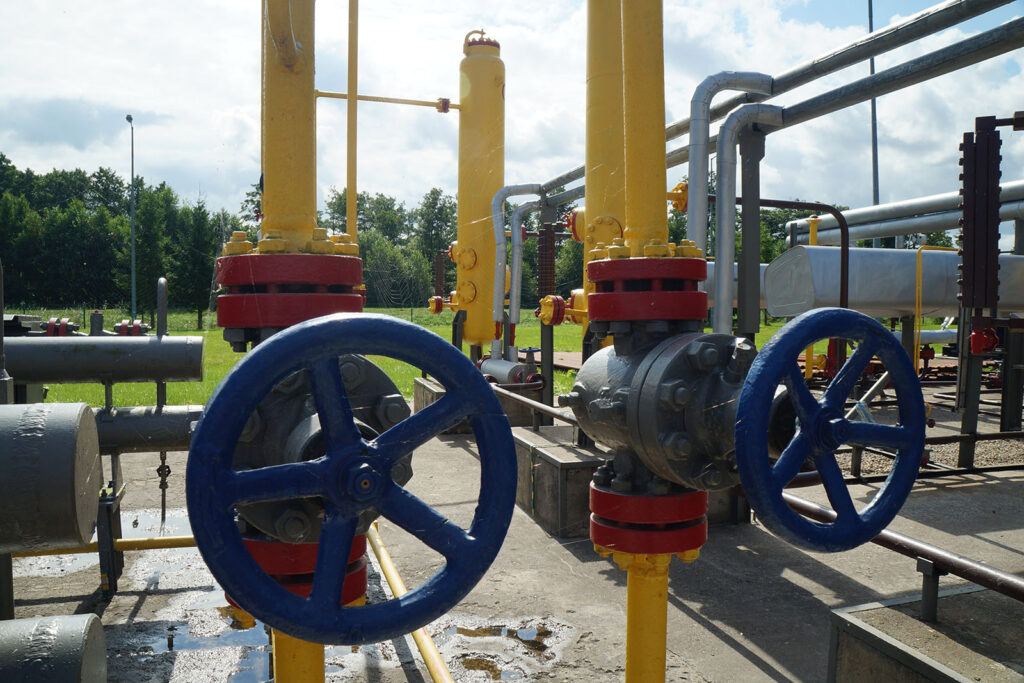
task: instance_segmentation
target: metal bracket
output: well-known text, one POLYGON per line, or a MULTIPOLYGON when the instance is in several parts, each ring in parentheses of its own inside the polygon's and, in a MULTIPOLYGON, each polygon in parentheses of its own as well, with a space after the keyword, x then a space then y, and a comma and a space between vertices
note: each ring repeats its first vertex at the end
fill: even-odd
POLYGON ((932 561, 918 556, 917 561, 917 570, 922 576, 921 620, 931 622, 937 622, 937 607, 939 583, 939 578, 949 573, 940 568, 932 561))

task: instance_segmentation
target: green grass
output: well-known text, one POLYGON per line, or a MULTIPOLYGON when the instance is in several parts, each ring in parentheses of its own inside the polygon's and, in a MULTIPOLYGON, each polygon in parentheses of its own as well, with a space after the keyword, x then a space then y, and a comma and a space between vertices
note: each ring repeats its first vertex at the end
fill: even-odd
MULTIPOLYGON (((232 351, 216 326, 215 315, 204 315, 204 330, 195 331, 196 317, 194 312, 172 310, 167 318, 170 334, 199 335, 205 338, 203 368, 204 378, 201 382, 168 383, 167 400, 172 404, 205 404, 214 389, 242 355, 232 351)), ((451 336, 451 326, 454 315, 449 310, 435 316, 420 307, 411 311, 407 309, 368 309, 367 312, 386 314, 420 325, 448 340, 451 336)), ((47 400, 55 402, 85 402, 95 406, 104 405, 104 391, 101 384, 64 384, 50 386, 47 400)), ((157 399, 154 383, 116 384, 113 389, 114 404, 120 406, 153 405, 157 399)), ((414 379, 421 374, 419 369, 391 358, 370 356, 390 376, 404 396, 411 399, 414 379)), ((523 311, 523 321, 517 327, 516 342, 519 347, 540 346, 540 322, 528 311, 523 311)), ((581 327, 572 323, 554 328, 554 346, 556 351, 578 351, 581 343, 581 327)), ((44 319, 67 317, 88 329, 88 311, 79 309, 36 309, 17 312, 38 315, 44 319)), ((554 379, 556 395, 570 391, 574 378, 574 372, 556 371, 554 379)), ((758 349, 785 323, 781 320, 774 320, 767 325, 763 324, 755 339, 758 349)), ((122 309, 104 310, 107 329, 117 322, 130 316, 122 309)), ((819 344, 819 352, 823 351, 824 344, 819 344)))

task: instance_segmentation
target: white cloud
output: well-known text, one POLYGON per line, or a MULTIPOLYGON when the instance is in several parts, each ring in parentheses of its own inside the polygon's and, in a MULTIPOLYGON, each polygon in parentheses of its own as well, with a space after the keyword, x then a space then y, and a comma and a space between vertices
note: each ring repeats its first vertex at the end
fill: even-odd
MULTIPOLYGON (((93 139, 71 145, 55 132, 50 143, 0 120, 0 149, 19 166, 36 169, 108 166, 128 176, 128 129, 122 114, 136 114, 136 169, 150 181, 167 179, 187 201, 202 191, 210 205, 235 211, 248 186, 259 177, 259 11, 256 4, 211 0, 191 2, 95 3, 52 0, 36 3, 4 3, 0 10, 5 40, 0 42, 0 60, 7 66, 0 87, 0 111, 57 99, 81 103, 82 111, 103 112, 93 139)), ((580 1, 456 2, 363 2, 360 8, 360 89, 362 93, 432 100, 442 96, 456 100, 462 40, 467 30, 483 28, 501 42, 507 73, 506 182, 542 182, 583 162, 586 3, 580 1)), ((793 0, 695 0, 665 3, 666 103, 670 120, 686 117, 693 88, 706 75, 724 70, 757 70, 775 75, 864 34, 863 27, 830 24, 829 1, 809 0, 802 5, 821 10, 815 21, 792 18, 793 0)), ((977 115, 1006 114, 1020 108, 1019 93, 1024 91, 1024 56, 1020 51, 878 100, 882 201, 955 189, 957 144, 977 115)), ((394 195, 411 206, 434 185, 455 193, 458 114, 441 115, 430 109, 361 102, 359 106, 359 188, 394 195)), ((765 195, 821 199, 857 207, 871 201, 868 105, 864 104, 770 136, 762 181, 765 195)), ((347 3, 320 1, 317 8, 318 88, 346 90, 347 3)), ((345 185, 345 103, 326 99, 318 105, 318 188, 321 201, 329 187, 345 185)), ((956 28, 878 58, 879 70, 963 38, 967 34, 956 28)), ((867 65, 858 65, 776 99, 785 106, 865 75, 867 65)), ((1024 141, 1019 133, 1004 144, 1004 178, 1019 178, 1024 160, 1024 141)), ((39 121, 58 125, 44 110, 39 121)), ((685 168, 672 169, 670 180, 684 174, 685 168)), ((909 9, 917 11, 932 3, 924 0, 909 9)))

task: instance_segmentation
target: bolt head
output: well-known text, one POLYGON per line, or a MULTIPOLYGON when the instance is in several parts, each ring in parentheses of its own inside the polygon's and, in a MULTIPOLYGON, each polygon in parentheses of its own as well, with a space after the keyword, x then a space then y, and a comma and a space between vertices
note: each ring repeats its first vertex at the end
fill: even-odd
POLYGON ((378 471, 369 464, 364 462, 350 469, 348 473, 346 491, 350 497, 358 501, 365 502, 375 497, 383 489, 384 479, 378 471))

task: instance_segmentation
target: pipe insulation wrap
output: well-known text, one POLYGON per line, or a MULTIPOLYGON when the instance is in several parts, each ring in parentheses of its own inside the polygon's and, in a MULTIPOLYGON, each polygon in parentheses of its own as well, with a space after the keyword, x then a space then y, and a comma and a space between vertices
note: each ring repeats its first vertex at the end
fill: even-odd
POLYGON ((92 410, 85 403, 38 403, 32 404, 0 405, 0 506, 0 553, 31 551, 82 545, 90 540, 96 523, 99 493, 102 483, 97 429, 92 410))
POLYGON ((203 338, 199 336, 83 337, 26 337, 8 338, 5 346, 8 370, 17 383, 58 383, 184 381, 202 381, 203 338))
POLYGON ((0 680, 11 682, 73 681, 79 683, 106 683, 107 677, 105 638, 101 621, 94 613, 77 615, 40 617, 0 621, 0 680))
MULTIPOLYGON (((960 229, 958 221, 964 216, 962 210, 953 210, 910 217, 862 224, 850 227, 850 241, 912 234, 942 232, 960 229)), ((1024 199, 1002 203, 999 209, 999 221, 1006 221, 1024 219, 1024 199)), ((817 245, 839 245, 841 234, 837 228, 823 231, 819 228, 817 239, 817 245)), ((808 240, 806 235, 797 234, 798 244, 806 244, 808 240)))
MULTIPOLYGON (((784 252, 769 265, 765 272, 765 294, 768 314, 779 317, 794 316, 815 308, 837 306, 839 299, 839 279, 840 249, 821 246, 798 246, 784 252)), ((849 307, 874 317, 900 317, 914 315, 917 251, 900 249, 850 248, 849 307)), ((935 317, 959 314, 959 302, 957 298, 960 256, 950 251, 928 251, 922 253, 922 315, 935 317)), ((1024 311, 1024 257, 1004 254, 999 257, 999 312, 1024 311)))

